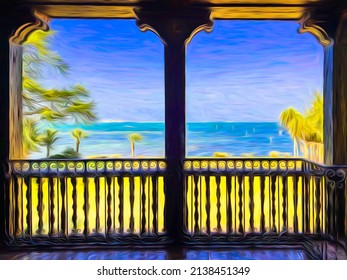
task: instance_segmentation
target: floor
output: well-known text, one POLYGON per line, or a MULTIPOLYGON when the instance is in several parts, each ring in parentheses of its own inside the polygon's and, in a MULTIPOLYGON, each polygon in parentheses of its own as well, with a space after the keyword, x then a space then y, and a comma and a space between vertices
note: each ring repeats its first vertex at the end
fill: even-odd
POLYGON ((135 249, 127 250, 105 249, 90 249, 56 250, 52 251, 46 250, 31 250, 0 252, 0 260, 299 260, 310 259, 305 250, 295 249, 268 249, 264 250, 260 249, 202 249, 172 248, 170 249, 135 249))

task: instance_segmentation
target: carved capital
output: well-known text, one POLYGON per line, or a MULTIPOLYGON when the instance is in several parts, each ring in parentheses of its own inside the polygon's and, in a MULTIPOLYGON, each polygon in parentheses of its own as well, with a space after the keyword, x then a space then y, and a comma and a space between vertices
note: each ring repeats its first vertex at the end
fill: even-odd
POLYGON ((50 19, 46 16, 37 12, 38 11, 32 11, 31 13, 26 16, 20 16, 20 21, 18 21, 14 22, 15 25, 13 29, 14 31, 13 35, 10 38, 10 42, 13 44, 20 45, 24 43, 33 31, 39 30, 48 31, 49 29, 48 23, 50 19))
POLYGON ((156 10, 135 9, 135 13, 137 17, 137 24, 141 31, 150 30, 159 36, 162 41, 167 45, 176 44, 188 44, 193 36, 200 31, 204 30, 208 32, 212 30, 213 23, 210 17, 211 14, 209 10, 203 9, 190 9, 173 11, 171 10, 164 10, 160 11, 156 10))
POLYGON ((334 39, 336 31, 335 21, 321 20, 319 20, 311 16, 310 12, 306 12, 299 22, 300 24, 299 33, 303 33, 308 32, 314 35, 322 45, 326 47, 334 43, 334 39))

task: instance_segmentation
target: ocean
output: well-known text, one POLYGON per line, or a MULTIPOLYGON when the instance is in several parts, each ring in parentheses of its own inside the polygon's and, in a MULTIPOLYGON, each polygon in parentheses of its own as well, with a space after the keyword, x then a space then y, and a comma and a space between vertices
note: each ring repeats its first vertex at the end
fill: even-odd
MULTIPOLYGON (((268 156, 270 152, 275 151, 292 155, 293 151, 293 142, 287 131, 275 122, 206 122, 202 123, 187 123, 186 147, 187 157, 212 156, 215 152, 226 153, 231 156, 253 155, 256 156, 268 156)), ((88 136, 81 140, 80 148, 80 152, 83 157, 102 156, 127 157, 131 157, 131 146, 127 136, 132 133, 138 133, 142 135, 143 139, 135 144, 135 157, 164 157, 165 152, 165 127, 164 123, 146 122, 100 122, 92 125, 59 125, 54 128, 59 130, 57 136, 60 138, 55 142, 51 151, 51 155, 60 153, 68 147, 75 147, 75 141, 71 134, 71 130, 78 128, 82 129, 86 132, 88 136)), ((29 158, 44 158, 46 155, 46 150, 43 146, 40 151, 31 154, 29 158)))

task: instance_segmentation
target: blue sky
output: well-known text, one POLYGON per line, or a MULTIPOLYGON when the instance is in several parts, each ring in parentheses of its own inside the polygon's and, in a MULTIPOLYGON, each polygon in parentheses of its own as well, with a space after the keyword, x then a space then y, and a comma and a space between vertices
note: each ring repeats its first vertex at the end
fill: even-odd
MULTIPOLYGON (((187 122, 208 121, 277 121, 281 111, 290 105, 302 110, 309 104, 315 89, 321 90, 323 77, 323 48, 311 34, 298 34, 298 23, 286 21, 241 21, 215 21, 213 30, 209 33, 201 32, 196 35, 187 48, 187 122)), ((51 43, 52 49, 58 52, 71 67, 70 75, 66 78, 49 75, 42 82, 48 86, 66 86, 79 83, 85 86, 96 103, 99 120, 148 121, 164 121, 164 46, 158 37, 152 32, 141 32, 137 27, 134 20, 109 20, 53 19, 50 26, 56 33, 51 43)))

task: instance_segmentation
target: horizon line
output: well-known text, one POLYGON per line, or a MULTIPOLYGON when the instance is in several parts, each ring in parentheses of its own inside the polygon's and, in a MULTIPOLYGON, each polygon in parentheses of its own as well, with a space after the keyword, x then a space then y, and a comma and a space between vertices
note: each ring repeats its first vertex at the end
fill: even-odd
MULTIPOLYGON (((214 122, 231 123, 268 123, 279 122, 274 120, 273 120, 271 121, 188 121, 185 123, 209 123, 214 122)), ((94 123, 135 123, 165 123, 165 121, 136 121, 118 120, 101 120, 94 123)))

